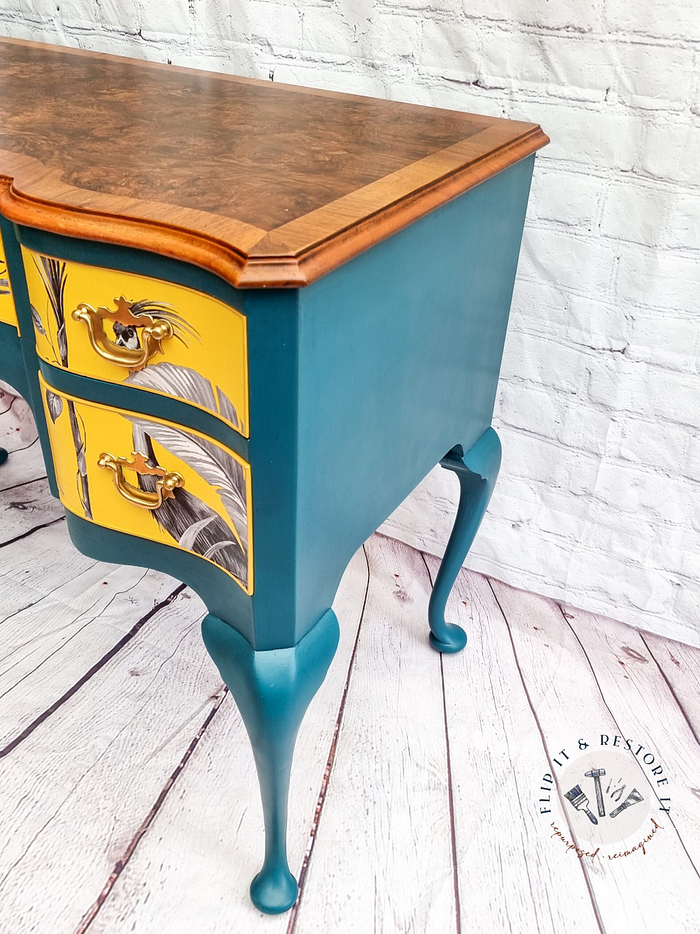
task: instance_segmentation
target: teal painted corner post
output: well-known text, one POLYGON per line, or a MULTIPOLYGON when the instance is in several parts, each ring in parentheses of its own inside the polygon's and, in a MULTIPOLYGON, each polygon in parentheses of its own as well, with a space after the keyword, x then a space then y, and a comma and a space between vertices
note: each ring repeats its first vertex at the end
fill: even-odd
POLYGON ((274 914, 288 910, 297 900, 298 885, 288 866, 286 842, 287 809, 290 775, 296 735, 309 703, 322 683, 336 650, 339 638, 338 620, 330 608, 295 647, 255 651, 243 636, 218 618, 208 614, 201 625, 205 645, 235 699, 249 735, 258 773, 265 825, 265 852, 263 866, 251 883, 250 894, 254 905, 263 912, 274 914))

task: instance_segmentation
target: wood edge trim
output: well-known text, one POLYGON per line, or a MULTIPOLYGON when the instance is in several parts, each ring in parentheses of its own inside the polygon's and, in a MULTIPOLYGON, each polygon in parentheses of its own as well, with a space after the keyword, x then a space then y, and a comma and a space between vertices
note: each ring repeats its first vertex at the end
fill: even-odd
POLYGON ((536 152, 551 142, 539 125, 535 125, 530 132, 494 152, 489 153, 459 170, 430 182, 410 195, 341 230, 336 231, 312 246, 290 255, 257 255, 248 258, 240 277, 240 288, 252 288, 266 286, 302 286, 310 283, 421 217, 536 152))
POLYGON ((491 126, 442 150, 438 150, 421 159, 271 230, 249 249, 250 258, 273 256, 295 257, 312 250, 322 243, 391 211, 398 205, 420 197, 434 189, 440 189, 458 176, 471 174, 482 160, 488 160, 490 175, 497 174, 502 168, 502 155, 509 147, 525 139, 540 129, 536 124, 528 124, 522 133, 498 139, 498 127, 491 126))
POLYGON ((542 148, 550 141, 538 125, 511 143, 444 177, 434 180, 406 197, 353 225, 334 232, 319 242, 295 255, 266 255, 250 256, 215 238, 166 224, 138 218, 112 215, 48 203, 16 191, 11 177, 0 174, 0 213, 11 222, 61 235, 135 248, 192 264, 212 272, 236 288, 298 288, 309 284, 338 266, 433 210, 542 148))
POLYGON ((226 244, 210 237, 179 228, 138 218, 103 214, 69 206, 47 203, 17 191, 13 186, 13 179, 0 174, 0 214, 13 223, 65 236, 131 247, 193 264, 213 272, 237 288, 241 272, 247 263, 245 255, 226 244))

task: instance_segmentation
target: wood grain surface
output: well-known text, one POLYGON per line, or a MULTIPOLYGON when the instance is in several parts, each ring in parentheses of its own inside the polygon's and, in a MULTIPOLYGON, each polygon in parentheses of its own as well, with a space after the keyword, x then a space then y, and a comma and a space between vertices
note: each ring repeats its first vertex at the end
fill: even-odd
POLYGON ((202 265, 241 287, 303 285, 396 230, 545 145, 548 140, 538 125, 276 84, 9 39, 0 39, 0 212, 13 221, 69 235, 141 247, 202 265))

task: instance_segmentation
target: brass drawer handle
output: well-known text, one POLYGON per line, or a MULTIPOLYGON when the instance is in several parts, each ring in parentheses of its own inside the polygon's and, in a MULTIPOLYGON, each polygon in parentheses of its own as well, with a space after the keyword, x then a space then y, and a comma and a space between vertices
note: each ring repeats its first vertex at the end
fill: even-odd
POLYGON ((166 499, 173 497, 175 489, 184 487, 184 480, 181 475, 175 472, 168 472, 160 467, 150 467, 147 462, 147 456, 139 452, 133 452, 131 460, 124 457, 116 457, 104 451, 98 457, 97 466, 114 471, 114 484, 119 493, 128 501, 149 510, 154 510, 160 507, 166 499), (156 476, 156 490, 152 492, 146 491, 132 485, 125 479, 123 472, 124 468, 133 470, 141 475, 156 476))
POLYGON ((135 371, 142 369, 156 353, 163 353, 161 342, 173 336, 173 326, 168 320, 147 314, 133 315, 131 309, 135 303, 128 302, 123 296, 119 299, 115 299, 116 310, 111 310, 102 305, 95 309, 87 303, 80 303, 72 313, 73 321, 83 321, 87 326, 90 343, 93 349, 104 359, 110 363, 135 371), (124 328, 131 328, 140 346, 133 348, 118 344, 107 337, 104 327, 104 319, 109 319, 120 324, 124 328))

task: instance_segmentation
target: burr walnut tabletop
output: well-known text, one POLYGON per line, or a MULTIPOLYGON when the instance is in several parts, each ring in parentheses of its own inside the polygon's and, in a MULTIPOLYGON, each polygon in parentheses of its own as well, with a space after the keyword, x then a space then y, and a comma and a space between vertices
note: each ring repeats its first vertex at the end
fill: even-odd
POLYGON ((548 139, 538 125, 235 77, 16 40, 0 39, 0 211, 12 221, 62 234, 142 248, 206 267, 238 287, 303 286, 440 205, 544 146, 548 139))

